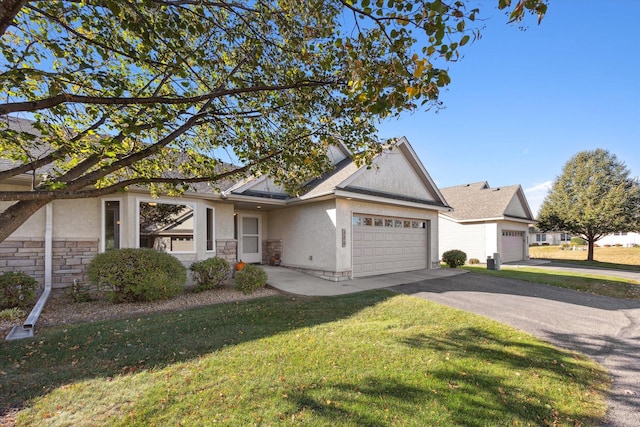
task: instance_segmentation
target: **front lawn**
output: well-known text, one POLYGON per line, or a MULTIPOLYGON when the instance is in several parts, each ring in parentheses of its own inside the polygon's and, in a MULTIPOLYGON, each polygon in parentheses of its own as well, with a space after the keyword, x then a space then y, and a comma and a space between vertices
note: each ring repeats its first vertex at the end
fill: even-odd
POLYGON ((608 385, 607 373, 585 357, 553 347, 521 332, 482 317, 415 298, 381 290, 336 297, 314 298, 272 297, 245 302, 225 304, 131 319, 40 329, 34 339, 3 343, 0 364, 0 401, 7 405, 26 405, 18 417, 18 425, 249 425, 374 426, 596 425, 607 409, 603 393, 608 385))
POLYGON ((500 270, 487 270, 485 266, 471 266, 467 265, 462 268, 477 273, 544 284, 587 292, 594 294, 619 298, 636 300, 640 300, 640 282, 635 280, 611 276, 595 275, 556 270, 549 268, 523 267, 514 267, 507 265, 502 265, 500 270))
POLYGON ((547 259, 578 264, 582 266, 589 266, 603 268, 621 269, 625 270, 640 271, 640 247, 598 247, 594 248, 594 261, 586 261, 587 255, 586 247, 582 247, 583 250, 563 250, 561 246, 530 246, 529 251, 531 259, 547 259))

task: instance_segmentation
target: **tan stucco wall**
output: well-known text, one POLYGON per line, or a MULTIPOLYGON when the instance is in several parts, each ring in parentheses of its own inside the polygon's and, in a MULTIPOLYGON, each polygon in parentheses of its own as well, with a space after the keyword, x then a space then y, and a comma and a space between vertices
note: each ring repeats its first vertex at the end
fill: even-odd
POLYGON ((275 210, 269 213, 269 225, 268 232, 264 234, 269 239, 281 239, 283 243, 282 263, 288 266, 318 270, 336 271, 336 230, 335 219, 336 205, 334 200, 290 207, 285 209, 275 210))
POLYGON ((524 207, 517 194, 512 198, 512 199, 505 210, 505 215, 520 217, 524 218, 527 217, 524 207))
POLYGON ((428 191, 423 182, 404 156, 400 151, 391 151, 383 156, 379 157, 371 169, 364 170, 352 181, 347 185, 361 188, 370 189, 374 191, 382 192, 426 200, 434 200, 434 196, 428 191))
POLYGON ((101 236, 101 203, 99 199, 90 199, 62 200, 57 200, 53 202, 53 238, 59 240, 67 238, 72 239, 99 239, 101 236))
MULTIPOLYGON (((44 227, 45 221, 44 208, 42 208, 33 215, 12 234, 9 239, 20 239, 39 238, 43 238, 44 234, 44 227)), ((1 184, 0 187, 0 191, 24 191, 29 189, 30 187, 26 186, 1 184)), ((15 202, 0 202, 0 211, 4 211, 15 202)))

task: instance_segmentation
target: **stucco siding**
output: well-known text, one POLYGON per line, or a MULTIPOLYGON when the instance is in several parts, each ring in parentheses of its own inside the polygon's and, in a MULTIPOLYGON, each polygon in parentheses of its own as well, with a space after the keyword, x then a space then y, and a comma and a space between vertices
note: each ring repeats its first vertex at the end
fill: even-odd
POLYGON ((486 262, 487 252, 487 228, 485 223, 469 224, 460 224, 446 218, 440 217, 440 257, 446 251, 455 249, 460 250, 466 253, 468 259, 475 258, 482 262, 486 262))
POLYGON ((415 170, 409 163, 402 153, 398 151, 393 151, 379 158, 371 169, 365 169, 352 180, 348 184, 348 186, 373 190, 374 191, 400 195, 408 197, 426 200, 435 200, 433 195, 429 192, 415 170))
POLYGON ((271 211, 269 215, 269 227, 266 235, 268 239, 283 241, 282 265, 315 270, 336 271, 336 204, 334 200, 320 202, 271 211))
POLYGON ((96 240, 100 238, 101 232, 101 203, 99 199, 93 198, 89 199, 63 200, 57 200, 53 201, 53 235, 54 239, 87 239, 96 240))
POLYGON ((513 216, 523 218, 529 217, 528 216, 520 199, 516 193, 512 199, 507 206, 505 210, 505 215, 513 216))

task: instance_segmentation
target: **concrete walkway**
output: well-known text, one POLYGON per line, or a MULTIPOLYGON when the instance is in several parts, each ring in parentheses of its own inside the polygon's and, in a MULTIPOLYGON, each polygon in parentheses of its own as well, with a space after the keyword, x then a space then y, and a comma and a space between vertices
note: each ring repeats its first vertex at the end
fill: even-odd
POLYGON ((432 270, 428 269, 360 278, 337 282, 333 282, 283 267, 265 266, 263 267, 268 276, 268 284, 277 289, 289 293, 310 296, 322 296, 341 295, 375 289, 385 288, 403 284, 448 277, 466 273, 466 270, 444 268, 432 270))

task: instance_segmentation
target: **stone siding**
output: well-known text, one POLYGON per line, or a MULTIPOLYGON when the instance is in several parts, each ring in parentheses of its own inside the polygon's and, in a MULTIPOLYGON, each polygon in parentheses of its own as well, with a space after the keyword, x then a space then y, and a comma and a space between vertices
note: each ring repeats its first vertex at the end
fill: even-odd
POLYGON ((348 280, 350 280, 352 272, 350 271, 337 272, 311 269, 295 267, 283 265, 283 266, 292 270, 297 271, 314 276, 330 281, 337 282, 348 280))
POLYGON ((19 241, 13 240, 6 240, 0 244, 0 273, 11 272, 23 272, 36 279, 42 285, 44 285, 44 240, 23 240, 19 241))
POLYGON ((271 260, 274 259, 281 260, 283 253, 283 244, 282 240, 278 239, 271 240, 263 240, 262 245, 262 264, 272 264, 271 260))
MULTIPOLYGON (((86 273, 87 265, 98 254, 98 240, 54 240, 52 244, 53 248, 52 288, 64 288, 72 285, 74 279, 86 284, 88 280, 86 273)), ((45 267, 44 240, 8 240, 0 243, 0 273, 12 271, 16 272, 21 271, 35 278, 40 284, 44 286, 45 267)))
POLYGON ((80 283, 88 284, 87 270, 87 266, 98 253, 98 240, 53 240, 53 267, 52 288, 61 288, 70 287, 76 279, 80 283))
POLYGON ((232 267, 237 261, 237 247, 238 245, 237 240, 234 239, 230 240, 216 240, 216 256, 227 260, 232 267))

